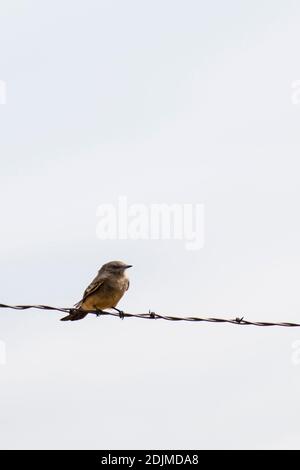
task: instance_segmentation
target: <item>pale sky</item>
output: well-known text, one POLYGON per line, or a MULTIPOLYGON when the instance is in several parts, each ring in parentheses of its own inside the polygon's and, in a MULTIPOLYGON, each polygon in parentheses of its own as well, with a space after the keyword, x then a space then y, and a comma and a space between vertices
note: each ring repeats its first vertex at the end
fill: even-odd
MULTIPOLYGON (((293 101, 293 83, 299 79, 300 5, 297 1, 258 0, 248 1, 152 0, 99 0, 71 1, 3 0, 0 9, 0 80, 6 83, 6 104, 0 104, 1 208, 0 278, 2 303, 43 303, 68 307, 76 302, 103 262, 119 258, 135 266, 130 271, 131 288, 119 304, 127 312, 146 312, 150 309, 165 314, 233 317, 241 314, 250 320, 300 321, 299 280, 300 276, 299 155, 300 102, 293 101), (96 233, 98 205, 105 203, 116 204, 121 195, 133 204, 205 204, 205 246, 197 251, 186 250, 183 241, 163 240, 99 240, 96 233)), ((293 360, 293 343, 300 340, 300 329, 278 329, 93 317, 77 322, 60 322, 58 312, 0 310, 0 339, 6 350, 6 364, 0 365, 0 449, 133 449, 300 448, 299 414, 300 362, 293 360)))

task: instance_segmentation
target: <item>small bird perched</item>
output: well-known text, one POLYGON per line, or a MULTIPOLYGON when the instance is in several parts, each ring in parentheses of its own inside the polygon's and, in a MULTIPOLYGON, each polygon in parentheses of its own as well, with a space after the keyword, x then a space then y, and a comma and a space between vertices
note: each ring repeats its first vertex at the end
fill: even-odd
MULTIPOLYGON (((117 304, 129 287, 129 280, 126 274, 126 270, 132 266, 120 261, 112 261, 103 265, 94 279, 86 289, 81 300, 73 306, 81 310, 91 310, 100 311, 109 308, 117 309, 115 308, 117 304)), ((82 319, 88 314, 81 311, 77 311, 74 309, 68 316, 61 318, 61 321, 73 321, 82 319)))

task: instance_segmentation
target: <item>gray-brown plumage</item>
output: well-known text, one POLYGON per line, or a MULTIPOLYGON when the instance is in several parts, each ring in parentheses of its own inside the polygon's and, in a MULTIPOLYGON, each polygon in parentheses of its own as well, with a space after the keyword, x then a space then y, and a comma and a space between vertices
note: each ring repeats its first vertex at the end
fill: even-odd
MULTIPOLYGON (((94 279, 84 292, 83 297, 79 302, 75 304, 75 307, 81 310, 104 310, 108 308, 115 308, 121 298, 129 287, 129 280, 126 274, 126 270, 132 266, 119 261, 113 261, 103 265, 94 279)), ((67 316, 60 319, 63 321, 71 320, 70 321, 80 320, 88 314, 75 309, 67 316)))

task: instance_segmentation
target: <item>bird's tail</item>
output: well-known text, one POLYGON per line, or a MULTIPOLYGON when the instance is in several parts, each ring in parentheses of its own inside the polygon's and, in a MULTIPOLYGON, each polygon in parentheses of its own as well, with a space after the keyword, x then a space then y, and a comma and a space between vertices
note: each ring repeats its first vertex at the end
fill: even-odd
POLYGON ((82 304, 82 300, 78 302, 73 306, 77 308, 73 310, 72 310, 69 315, 60 319, 62 321, 74 321, 83 319, 87 314, 81 310, 81 311, 76 310, 79 309, 80 309, 82 304))
POLYGON ((83 319, 87 314, 88 313, 80 312, 76 312, 75 310, 68 315, 60 319, 62 321, 74 321, 83 319))

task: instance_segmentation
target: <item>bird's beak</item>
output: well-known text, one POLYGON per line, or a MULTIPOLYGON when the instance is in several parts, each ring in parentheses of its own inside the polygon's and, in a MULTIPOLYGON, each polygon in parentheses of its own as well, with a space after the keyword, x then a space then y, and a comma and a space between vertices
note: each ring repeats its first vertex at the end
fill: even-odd
POLYGON ((125 269, 131 268, 133 266, 131 265, 126 265, 125 269))

